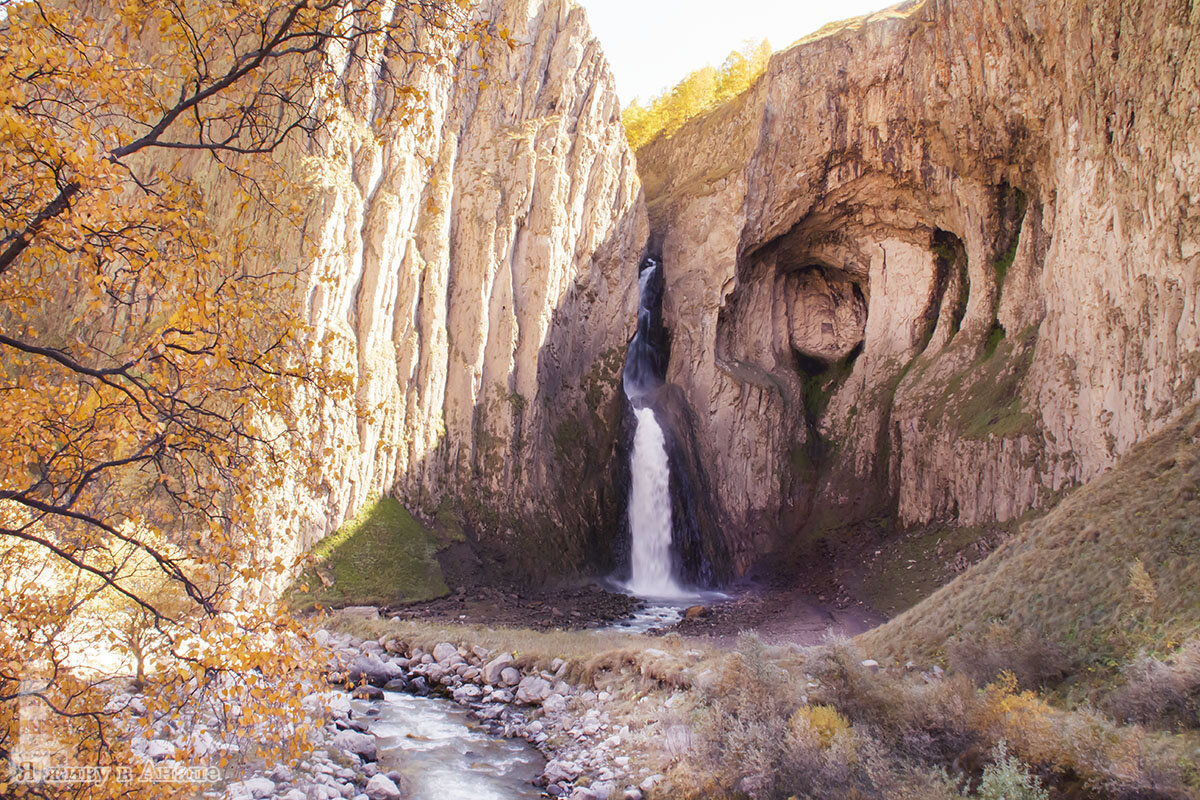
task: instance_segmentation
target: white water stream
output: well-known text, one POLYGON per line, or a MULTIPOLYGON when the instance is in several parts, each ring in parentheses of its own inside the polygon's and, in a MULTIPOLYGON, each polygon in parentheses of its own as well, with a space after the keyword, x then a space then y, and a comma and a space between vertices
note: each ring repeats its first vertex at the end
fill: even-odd
MULTIPOLYGON (((545 795, 532 784, 545 766, 545 758, 530 745, 520 740, 502 738, 485 733, 464 708, 445 699, 386 692, 384 700, 374 704, 379 713, 371 719, 370 728, 377 740, 380 768, 384 771, 394 770, 402 773, 406 799, 421 800, 531 800, 545 795)), ((354 700, 356 709, 365 714, 372 704, 354 700)))
POLYGON ((673 576, 671 552, 672 530, 671 503, 669 484, 670 472, 663 433, 651 408, 634 408, 637 424, 631 458, 631 488, 628 511, 631 534, 631 579, 627 585, 628 591, 643 597, 661 599, 681 599, 691 595, 678 584, 673 576))

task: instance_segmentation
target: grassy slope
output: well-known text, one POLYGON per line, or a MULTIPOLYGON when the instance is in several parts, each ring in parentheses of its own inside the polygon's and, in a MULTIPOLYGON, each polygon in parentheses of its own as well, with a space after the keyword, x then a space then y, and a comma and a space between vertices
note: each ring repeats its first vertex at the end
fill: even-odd
POLYGON ((1033 633, 1063 645, 1079 666, 1112 668, 1142 651, 1162 654, 1200 631, 1200 407, 1194 405, 1164 431, 1136 446, 1115 468, 1072 493, 1046 515, 1022 526, 1019 534, 986 559, 918 605, 883 626, 859 637, 867 652, 925 659, 940 657, 947 642, 954 638, 981 639, 995 624, 1033 633), (1153 582, 1152 594, 1135 586, 1131 576, 1138 559, 1153 582))
POLYGON ((310 552, 316 564, 306 569, 296 581, 290 594, 291 605, 302 610, 318 604, 328 607, 342 607, 352 605, 384 605, 428 599, 444 595, 448 591, 435 556, 443 543, 436 535, 422 526, 394 499, 386 498, 368 505, 352 520, 318 543, 310 552))

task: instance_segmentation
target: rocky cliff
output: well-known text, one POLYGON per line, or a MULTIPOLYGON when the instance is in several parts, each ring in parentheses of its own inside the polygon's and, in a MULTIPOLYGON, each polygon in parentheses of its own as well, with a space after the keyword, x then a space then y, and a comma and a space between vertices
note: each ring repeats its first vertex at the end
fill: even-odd
POLYGON ((650 211, 652 250, 662 253, 666 275, 665 314, 672 344, 668 380, 676 386, 719 509, 710 525, 732 545, 743 569, 775 536, 885 512, 905 524, 948 519, 965 524, 1012 518, 1101 471, 1200 394, 1200 217, 1193 200, 1200 182, 1200 8, 1193 3, 1048 0, 920 0, 828 30, 774 56, 765 75, 744 96, 637 153, 650 211))
MULTIPOLYGON (((304 265, 300 304, 312 327, 312 357, 350 371, 354 400, 350 406, 317 396, 297 397, 298 405, 319 409, 315 429, 301 431, 296 444, 322 455, 318 492, 299 482, 263 507, 264 519, 293 533, 278 537, 282 551, 295 553, 333 530, 373 496, 393 495, 417 515, 460 521, 492 557, 512 559, 514 569, 580 566, 623 510, 623 491, 614 488, 609 469, 621 431, 620 366, 635 322, 637 265, 646 245, 647 221, 634 159, 624 139, 614 81, 582 10, 566 0, 488 0, 476 10, 493 31, 509 30, 515 44, 467 41, 443 63, 407 63, 370 48, 343 55, 332 125, 317 138, 293 142, 278 160, 307 171, 301 197, 307 243, 301 247, 295 231, 270 216, 258 230, 282 261, 304 265), (412 87, 416 123, 396 125, 394 84, 412 87), (383 69, 394 71, 394 82, 376 80, 383 69)), ((203 161, 191 165, 219 201, 230 178, 203 161)))

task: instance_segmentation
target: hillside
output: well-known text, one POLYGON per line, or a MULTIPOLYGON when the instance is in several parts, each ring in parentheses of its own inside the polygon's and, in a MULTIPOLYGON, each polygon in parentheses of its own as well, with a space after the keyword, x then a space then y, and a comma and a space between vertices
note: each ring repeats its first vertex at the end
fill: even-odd
POLYGON ((890 654, 902 663, 911 657, 926 662, 943 659, 955 642, 993 648, 997 664, 1007 655, 1018 658, 1035 642, 1063 653, 1061 669, 1087 684, 1113 675, 1116 669, 1142 654, 1166 657, 1200 632, 1200 405, 1193 405, 1165 430, 1139 444, 1111 470, 1073 492, 1044 516, 1023 525, 1015 537, 924 601, 884 625, 858 637, 866 652, 890 654))

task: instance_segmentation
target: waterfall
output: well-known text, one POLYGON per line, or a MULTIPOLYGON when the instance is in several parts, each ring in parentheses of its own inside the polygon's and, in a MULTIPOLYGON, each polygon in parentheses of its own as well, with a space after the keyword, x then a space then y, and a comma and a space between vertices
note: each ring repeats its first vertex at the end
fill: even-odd
POLYGON ((668 461, 663 433, 650 407, 635 408, 637 425, 631 457, 631 489, 628 510, 631 533, 631 560, 632 576, 627 588, 635 594, 663 598, 680 596, 685 593, 673 578, 671 553, 672 527, 668 461))
POLYGON ((626 588, 634 594, 658 598, 684 597, 688 594, 675 580, 671 553, 672 525, 669 464, 663 432, 649 403, 663 381, 665 370, 655 336, 661 304, 662 278, 657 261, 649 257, 643 264, 639 279, 638 328, 628 350, 623 379, 624 390, 634 409, 636 429, 631 457, 631 487, 628 510, 631 539, 631 579, 626 588))

